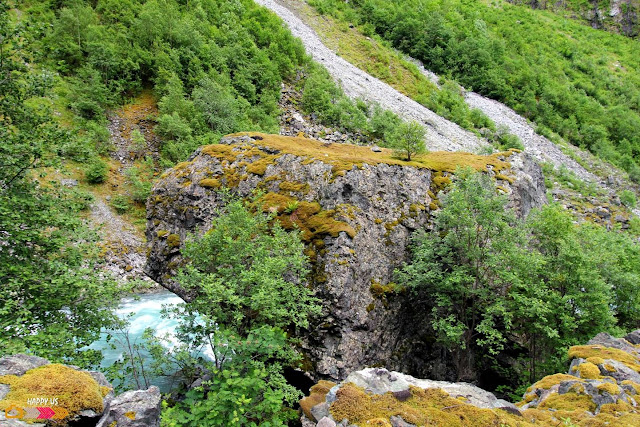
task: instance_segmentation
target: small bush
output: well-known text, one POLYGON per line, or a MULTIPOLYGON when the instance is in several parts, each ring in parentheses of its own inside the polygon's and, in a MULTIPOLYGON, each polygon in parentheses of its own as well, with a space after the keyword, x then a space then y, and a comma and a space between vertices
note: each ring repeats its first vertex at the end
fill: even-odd
POLYGON ((123 195, 117 195, 112 198, 110 205, 115 209, 117 213, 122 214, 127 213, 125 212, 129 211, 130 207, 129 201, 127 197, 123 195))
POLYGON ((98 158, 91 161, 85 170, 85 177, 88 183, 93 184, 98 184, 102 183, 106 180, 109 169, 108 164, 104 161, 98 158))
POLYGON ((635 193, 629 190, 623 190, 619 195, 620 200, 622 204, 629 208, 635 208, 637 201, 635 193))

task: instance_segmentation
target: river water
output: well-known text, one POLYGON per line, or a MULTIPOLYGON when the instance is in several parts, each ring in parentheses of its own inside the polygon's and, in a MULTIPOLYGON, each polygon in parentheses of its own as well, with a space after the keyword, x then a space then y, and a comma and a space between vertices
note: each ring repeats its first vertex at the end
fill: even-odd
MULTIPOLYGON (((121 318, 126 318, 130 315, 128 328, 130 343, 143 343, 142 336, 146 328, 154 328, 156 336, 162 337, 173 332, 178 323, 176 319, 169 319, 161 317, 161 310, 165 307, 172 307, 184 301, 175 294, 167 292, 140 295, 136 298, 132 297, 124 298, 116 311, 117 315, 121 318)), ((103 359, 100 368, 107 368, 125 355, 124 347, 117 342, 118 338, 121 342, 121 334, 114 334, 115 342, 112 338, 112 342, 117 346, 114 350, 106 340, 108 331, 103 331, 100 339, 92 344, 89 348, 102 351, 103 359)), ((156 385, 164 392, 170 391, 170 379, 156 377, 151 379, 151 384, 156 385)))

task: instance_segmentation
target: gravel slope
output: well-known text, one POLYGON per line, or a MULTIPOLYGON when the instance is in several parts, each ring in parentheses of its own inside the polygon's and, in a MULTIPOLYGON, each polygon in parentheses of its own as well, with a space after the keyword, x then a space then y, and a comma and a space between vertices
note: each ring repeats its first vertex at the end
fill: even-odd
MULTIPOLYGON (((443 118, 379 80, 349 63, 325 46, 314 31, 282 3, 275 0, 254 0, 259 4, 268 8, 278 15, 289 27, 293 35, 301 39, 307 51, 318 62, 325 66, 333 78, 340 83, 346 94, 353 98, 359 97, 375 102, 407 119, 417 120, 425 124, 427 129, 427 147, 432 150, 461 151, 473 151, 487 143, 474 134, 443 118)), ((465 92, 465 100, 470 107, 480 109, 498 125, 503 125, 522 140, 527 152, 539 161, 552 163, 555 167, 565 166, 582 180, 595 183, 604 188, 611 190, 608 184, 561 151, 555 144, 546 138, 535 133, 535 129, 527 120, 505 105, 472 92, 465 92)), ((437 84, 438 76, 426 69, 417 61, 407 58, 415 63, 423 74, 437 84)), ((585 154, 576 149, 583 159, 585 154)))
POLYGON ((512 134, 517 135, 521 140, 527 152, 534 156, 537 160, 551 163, 556 167, 563 165, 573 172, 582 180, 597 183, 600 181, 598 177, 588 171, 573 159, 566 155, 552 142, 545 137, 537 134, 531 124, 524 118, 508 107, 494 100, 489 99, 473 92, 465 92, 465 100, 470 108, 476 108, 480 110, 498 125, 506 126, 512 134))
POLYGON ((286 7, 273 0, 256 0, 257 3, 266 7, 276 13, 289 27, 293 35, 301 39, 307 51, 314 59, 325 67, 336 81, 340 83, 345 93, 352 98, 360 98, 377 103, 406 119, 418 121, 426 125, 427 133, 426 143, 429 150, 460 151, 474 151, 486 143, 474 134, 443 118, 374 77, 356 67, 337 55, 323 44, 315 32, 286 7))

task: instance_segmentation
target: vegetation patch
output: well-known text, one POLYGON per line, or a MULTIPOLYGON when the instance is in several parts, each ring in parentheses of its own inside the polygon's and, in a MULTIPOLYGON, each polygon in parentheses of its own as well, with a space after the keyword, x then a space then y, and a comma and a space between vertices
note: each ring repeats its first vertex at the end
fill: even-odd
MULTIPOLYGON (((364 164, 375 165, 382 163, 392 165, 410 166, 444 172, 454 172, 458 166, 468 166, 478 171, 485 171, 490 167, 495 171, 499 171, 509 168, 508 157, 512 155, 512 151, 501 152, 490 155, 479 155, 461 152, 433 152, 415 158, 411 161, 404 161, 395 157, 391 149, 384 149, 380 152, 372 152, 369 147, 338 143, 325 143, 301 137, 291 137, 276 135, 259 134, 254 132, 243 132, 229 135, 230 136, 261 136, 262 140, 253 143, 259 146, 265 146, 278 151, 282 154, 289 154, 304 157, 308 160, 320 161, 332 165, 332 171, 335 175, 342 171, 346 172, 355 168, 362 168, 364 164)), ((259 150, 250 144, 237 144, 231 145, 215 144, 206 146, 202 149, 203 153, 219 158, 224 158, 231 162, 235 161, 239 155, 255 154, 259 150)))
POLYGON ((574 346, 569 349, 568 355, 570 359, 577 358, 582 358, 587 359, 591 357, 597 357, 616 360, 624 364, 637 372, 640 372, 640 365, 637 358, 634 357, 625 351, 609 347, 605 347, 600 345, 584 345, 582 346, 574 346))
POLYGON ((579 381, 579 379, 573 375, 563 374, 558 373, 551 375, 545 377, 531 386, 527 391, 529 392, 535 389, 549 389, 554 386, 559 384, 564 381, 579 381))
POLYGON ((210 178, 208 179, 204 179, 199 182, 200 187, 210 188, 214 188, 214 189, 218 188, 222 185, 221 184, 219 180, 214 178, 210 178))
POLYGON ((467 426, 472 425, 519 425, 523 426, 532 425, 521 417, 502 411, 477 408, 452 397, 440 389, 423 389, 411 386, 410 395, 406 400, 399 400, 390 392, 383 395, 369 395, 361 388, 351 383, 346 383, 337 392, 337 400, 331 406, 330 411, 335 419, 348 419, 350 423, 360 426, 377 425, 391 425, 388 421, 391 416, 401 416, 406 422, 417 425, 467 426))
POLYGON ((49 364, 29 371, 19 377, 12 375, 0 376, 0 383, 10 385, 10 390, 5 399, 0 401, 0 410, 5 410, 11 406, 26 407, 29 399, 45 397, 52 398, 58 398, 58 406, 67 410, 70 417, 88 408, 100 414, 103 410, 103 397, 109 393, 110 389, 106 387, 101 387, 88 373, 76 370, 61 364, 49 364))
POLYGON ((258 204, 261 205, 264 212, 272 212, 277 214, 275 219, 280 222, 283 228, 287 230, 299 229, 302 234, 302 238, 306 243, 314 240, 323 235, 330 235, 336 238, 340 232, 345 232, 353 239, 357 232, 347 223, 334 219, 335 210, 322 210, 320 204, 316 202, 299 201, 292 197, 272 192, 264 195, 258 200, 258 204))
POLYGON ((305 415, 305 416, 311 420, 315 419, 311 413, 311 409, 316 405, 325 401, 325 397, 329 390, 337 384, 330 381, 320 380, 318 383, 311 387, 309 396, 305 397, 300 400, 299 404, 305 415))

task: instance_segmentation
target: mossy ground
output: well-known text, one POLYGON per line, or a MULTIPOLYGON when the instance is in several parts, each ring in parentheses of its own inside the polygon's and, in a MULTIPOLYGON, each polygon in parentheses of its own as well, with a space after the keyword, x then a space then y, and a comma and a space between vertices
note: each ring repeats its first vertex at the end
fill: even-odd
MULTIPOLYGON (((640 426, 640 414, 637 408, 623 400, 598 406, 587 392, 585 386, 593 381, 566 374, 555 374, 543 378, 528 389, 522 402, 515 404, 520 407, 546 394, 533 393, 535 389, 549 390, 563 382, 570 381, 574 383, 564 395, 552 391, 535 407, 524 410, 521 416, 498 409, 480 409, 466 403, 464 399, 456 399, 439 389, 422 389, 410 387, 410 398, 399 400, 391 392, 384 395, 373 395, 350 383, 343 385, 337 392, 337 400, 329 407, 334 419, 341 420, 347 418, 350 423, 360 426, 379 425, 390 425, 390 416, 401 416, 405 421, 417 425, 462 426, 527 426, 531 425, 548 426, 570 425, 595 427, 612 426, 640 426)), ((570 358, 578 357, 589 359, 576 368, 588 378, 596 376, 602 382, 596 386, 600 395, 618 396, 623 390, 611 377, 603 378, 599 373, 598 365, 602 365, 610 358, 639 367, 633 356, 621 350, 595 345, 572 347, 569 353, 570 358)), ((631 385, 640 395, 640 385, 626 379, 621 385, 631 385)))
POLYGON ((11 406, 24 407, 31 406, 27 404, 29 399, 38 398, 44 398, 59 399, 56 406, 66 409, 71 416, 85 409, 90 409, 99 413, 103 411, 103 398, 111 390, 105 387, 101 387, 88 373, 76 370, 61 364, 49 364, 29 371, 20 377, 9 375, 0 377, 0 383, 7 384, 11 387, 5 399, 0 401, 0 410, 5 410, 11 406))
POLYGON ((227 160, 234 162, 241 151, 244 156, 255 154, 268 160, 267 165, 281 155, 288 154, 304 157, 309 161, 321 161, 332 165, 334 176, 339 172, 361 167, 365 164, 374 165, 382 163, 391 165, 410 166, 444 172, 454 172, 458 166, 468 166, 479 171, 485 171, 490 167, 497 172, 507 169, 510 164, 505 160, 513 153, 510 151, 497 153, 490 155, 479 155, 461 152, 433 152, 417 157, 411 161, 405 161, 395 157, 391 149, 384 149, 380 152, 374 152, 368 147, 337 143, 327 143, 300 137, 291 137, 250 132, 242 132, 229 136, 259 136, 263 140, 256 141, 255 145, 268 147, 279 152, 279 155, 264 157, 264 153, 254 147, 248 147, 241 149, 238 145, 234 146, 217 144, 204 147, 203 153, 221 158, 220 154, 224 153, 227 160))
POLYGON ((422 426, 430 425, 439 426, 487 426, 492 425, 527 426, 532 425, 521 417, 499 410, 480 409, 451 397, 445 392, 439 389, 423 389, 411 387, 411 395, 405 400, 398 400, 391 392, 383 395, 369 395, 363 389, 352 384, 345 384, 337 393, 338 400, 331 405, 331 412, 335 420, 341 420, 347 418, 349 422, 359 426, 380 425, 391 425, 387 423, 391 416, 400 416, 407 422, 422 426))

